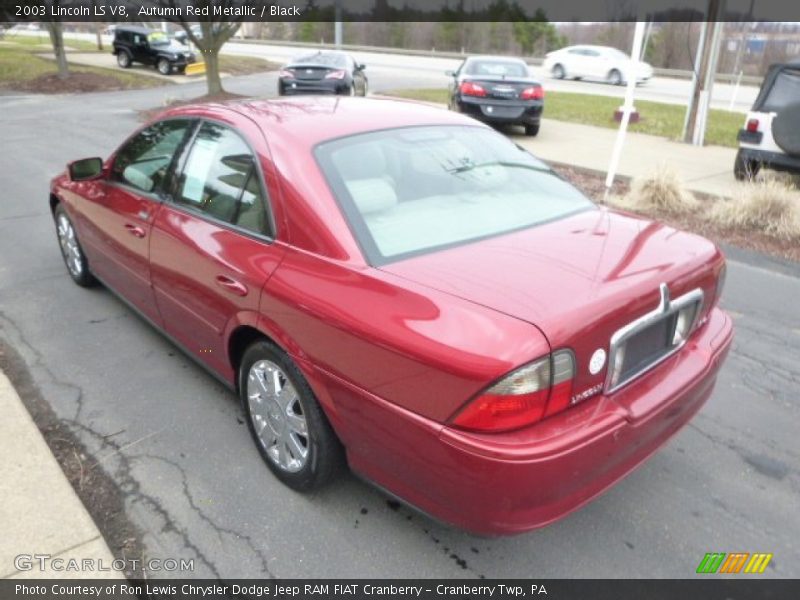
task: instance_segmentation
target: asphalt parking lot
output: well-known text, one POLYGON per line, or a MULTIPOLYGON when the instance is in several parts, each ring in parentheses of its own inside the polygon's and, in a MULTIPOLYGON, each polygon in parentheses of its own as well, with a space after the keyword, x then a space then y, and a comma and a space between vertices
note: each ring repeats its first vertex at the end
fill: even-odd
MULTIPOLYGON (((65 97, 0 96, 0 124, 4 151, 0 155, 3 198, 0 204, 0 338, 18 350, 46 402, 66 421, 119 485, 131 520, 141 529, 149 557, 195 558, 195 577, 553 577, 691 577, 706 552, 770 552, 775 554, 764 577, 800 577, 800 519, 800 461, 798 393, 800 386, 800 266, 775 267, 771 262, 737 254, 730 262, 723 305, 733 316, 738 333, 712 399, 691 424, 639 470, 582 510, 540 531, 509 538, 480 538, 443 526, 398 505, 351 475, 311 498, 299 495, 279 484, 262 463, 246 429, 237 400, 105 289, 84 290, 71 283, 61 260, 47 203, 48 181, 69 159, 108 154, 138 123, 137 111, 161 104, 165 98, 202 94, 202 82, 162 89, 65 97)), ((227 79, 230 92, 263 94, 275 91, 274 75, 227 79)), ((405 81, 382 81, 379 76, 370 81, 372 89, 403 86, 405 81)))

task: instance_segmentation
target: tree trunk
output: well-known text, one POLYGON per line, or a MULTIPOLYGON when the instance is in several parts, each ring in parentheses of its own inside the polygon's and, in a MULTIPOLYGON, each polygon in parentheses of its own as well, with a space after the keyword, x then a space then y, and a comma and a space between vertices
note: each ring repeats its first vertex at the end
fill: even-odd
POLYGON ((96 26, 96 38, 97 48, 100 52, 101 51, 103 50, 103 46, 102 37, 101 33, 103 29, 103 24, 99 23, 96 26))
POLYGON ((204 53, 204 58, 206 66, 206 70, 207 90, 209 95, 216 95, 224 92, 220 76, 219 65, 219 48, 212 48, 204 53))
POLYGON ((54 52, 58 69, 58 77, 65 80, 69 75, 69 69, 64 47, 62 23, 58 22, 46 22, 54 52))

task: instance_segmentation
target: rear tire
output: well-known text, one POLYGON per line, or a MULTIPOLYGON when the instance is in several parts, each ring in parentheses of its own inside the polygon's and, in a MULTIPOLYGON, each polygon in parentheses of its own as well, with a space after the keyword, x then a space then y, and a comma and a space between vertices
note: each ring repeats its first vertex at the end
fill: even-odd
POLYGON ((734 175, 737 181, 751 181, 758 173, 762 165, 757 161, 745 158, 741 150, 739 150, 736 156, 734 167, 734 175))
POLYGON ((534 137, 538 135, 540 128, 540 124, 536 123, 538 124, 532 125, 525 125, 525 132, 526 136, 534 137))
POLYGON ((251 434, 264 461, 275 476, 288 487, 301 492, 308 492, 321 488, 337 475, 345 463, 343 449, 305 378, 287 354, 268 341, 262 340, 253 343, 243 355, 238 375, 240 397, 251 434))
POLYGON ((552 69, 552 76, 557 79, 564 79, 566 74, 564 67, 560 64, 556 64, 552 69))
POLYGON ((132 61, 130 55, 126 51, 122 50, 117 53, 117 61, 118 65, 122 68, 130 68, 132 61))

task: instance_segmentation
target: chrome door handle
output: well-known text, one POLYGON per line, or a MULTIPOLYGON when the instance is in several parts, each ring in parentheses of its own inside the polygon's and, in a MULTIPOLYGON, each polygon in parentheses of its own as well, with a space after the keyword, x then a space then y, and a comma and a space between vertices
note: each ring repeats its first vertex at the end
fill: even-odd
POLYGON ((239 296, 246 296, 248 292, 248 288, 242 283, 224 275, 218 275, 216 278, 217 285, 239 296))
POLYGON ((124 225, 128 232, 136 237, 140 238, 144 238, 146 234, 145 230, 133 224, 128 223, 124 225))

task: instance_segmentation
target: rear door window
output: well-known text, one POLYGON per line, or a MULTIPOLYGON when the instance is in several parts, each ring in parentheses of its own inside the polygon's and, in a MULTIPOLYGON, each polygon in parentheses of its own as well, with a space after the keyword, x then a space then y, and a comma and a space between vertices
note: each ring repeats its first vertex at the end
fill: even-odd
POLYGON ((266 209, 266 198, 255 156, 241 137, 229 128, 215 123, 206 122, 200 128, 187 155, 182 171, 178 179, 174 201, 178 204, 200 212, 214 219, 237 226, 255 233, 264 234, 269 233, 266 209))

